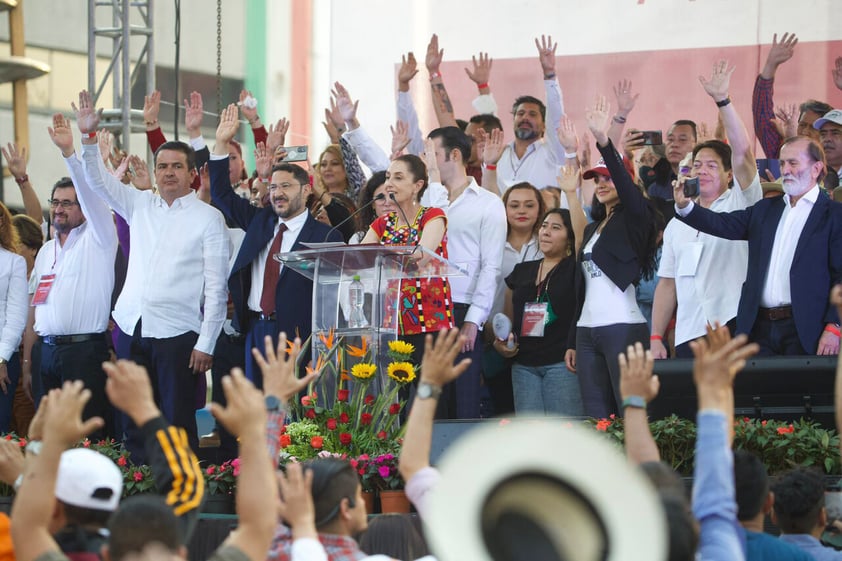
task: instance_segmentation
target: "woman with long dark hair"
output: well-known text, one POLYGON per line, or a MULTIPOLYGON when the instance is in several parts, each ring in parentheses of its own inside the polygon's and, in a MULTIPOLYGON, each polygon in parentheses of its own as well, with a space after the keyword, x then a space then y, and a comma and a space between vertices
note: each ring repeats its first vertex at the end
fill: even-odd
POLYGON ((585 415, 600 418, 622 413, 622 400, 620 396, 618 354, 625 351, 628 345, 641 342, 648 347, 649 335, 646 319, 641 312, 635 298, 635 286, 642 277, 649 277, 654 273, 657 238, 653 207, 633 181, 624 161, 608 137, 607 132, 611 120, 609 103, 602 95, 585 115, 602 157, 601 162, 584 174, 585 178, 593 177, 597 183, 591 213, 594 221, 586 227, 578 259, 576 286, 577 306, 575 329, 571 329, 566 358, 567 368, 578 373, 585 415))

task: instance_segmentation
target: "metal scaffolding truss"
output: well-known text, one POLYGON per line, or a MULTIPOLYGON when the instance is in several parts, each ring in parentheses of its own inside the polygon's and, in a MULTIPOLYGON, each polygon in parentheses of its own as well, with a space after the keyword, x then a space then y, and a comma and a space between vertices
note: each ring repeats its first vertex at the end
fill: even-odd
POLYGON ((99 107, 105 107, 102 125, 119 136, 121 147, 128 152, 133 115, 138 122, 137 131, 145 130, 142 124, 142 110, 131 110, 131 89, 137 78, 138 72, 145 62, 147 92, 155 88, 153 6, 154 0, 88 0, 88 87, 99 107), (96 75, 96 42, 98 38, 110 39, 112 47, 111 60, 103 76, 98 79, 96 75), (110 8, 112 25, 108 27, 96 27, 97 13, 110 8), (110 110, 100 97, 109 79, 113 85, 113 98, 110 110), (133 67, 131 55, 133 43, 141 41, 142 45, 133 67), (130 21, 133 10, 139 14, 142 25, 131 25, 130 21))

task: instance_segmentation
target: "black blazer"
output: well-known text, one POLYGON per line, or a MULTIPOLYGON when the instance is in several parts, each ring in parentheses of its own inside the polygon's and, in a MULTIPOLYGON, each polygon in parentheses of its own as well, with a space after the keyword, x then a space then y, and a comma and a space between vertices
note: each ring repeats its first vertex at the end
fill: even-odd
MULTIPOLYGON (((608 221, 592 251, 591 259, 616 286, 624 291, 631 283, 637 283, 650 253, 650 235, 654 222, 654 211, 650 203, 634 183, 610 140, 605 148, 597 145, 614 182, 620 201, 614 210, 614 216, 608 221)), ((582 265, 585 246, 595 233, 599 223, 593 222, 586 226, 578 255, 575 285, 577 305, 568 339, 568 348, 575 349, 576 331, 576 324, 581 314, 585 297, 585 281, 582 265)))
MULTIPOLYGON (((793 315, 800 341, 804 350, 811 354, 816 352, 819 339, 826 323, 835 323, 839 321, 835 307, 828 302, 831 287, 842 280, 842 204, 831 201, 821 190, 799 238, 790 271, 790 280, 793 315)), ((757 318, 777 229, 786 204, 782 196, 769 199, 762 199, 749 208, 728 213, 716 213, 696 205, 686 218, 677 217, 692 227, 718 237, 734 240, 748 240, 749 255, 746 279, 742 289, 737 318, 737 333, 750 333, 757 318)))
MULTIPOLYGON (((235 315, 232 326, 243 334, 250 329, 250 315, 248 311, 248 298, 251 287, 251 264, 274 237, 274 231, 278 218, 272 207, 256 208, 232 191, 229 176, 228 159, 209 161, 212 201, 235 226, 246 231, 244 239, 234 263, 228 282, 229 292, 233 302, 235 315)), ((283 266, 276 288, 276 309, 278 332, 284 331, 291 338, 297 335, 304 341, 311 334, 312 314, 312 281, 283 266)), ((302 242, 342 241, 340 233, 317 221, 307 211, 307 219, 292 248, 296 250, 306 249, 302 242)))

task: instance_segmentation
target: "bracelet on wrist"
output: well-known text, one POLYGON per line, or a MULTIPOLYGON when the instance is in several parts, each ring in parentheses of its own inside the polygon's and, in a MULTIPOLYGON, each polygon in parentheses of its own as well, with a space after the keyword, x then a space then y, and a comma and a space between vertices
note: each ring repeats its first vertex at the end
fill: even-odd
POLYGON ((578 156, 577 152, 567 152, 565 151, 564 155, 566 159, 576 159, 578 156))
POLYGON ((552 73, 547 75, 547 74, 544 75, 544 79, 547 80, 551 80, 555 79, 557 75, 556 74, 555 72, 552 73))
POLYGON ((623 116, 619 115, 614 115, 613 117, 613 121, 619 124, 624 124, 627 122, 627 118, 623 116))
POLYGON ((430 73, 429 77, 432 82, 433 79, 440 78, 441 78, 441 74, 439 71, 435 71, 430 73))
POLYGON ((497 165, 495 164, 488 164, 484 163, 483 162, 482 167, 487 170, 493 171, 497 169, 497 165))
POLYGON ((24 174, 23 176, 19 177, 15 177, 14 179, 17 184, 20 185, 29 181, 29 179, 28 174, 24 174))
POLYGON ((97 133, 94 131, 92 132, 86 133, 82 133, 82 137, 83 139, 87 138, 88 139, 92 139, 97 137, 97 133))
POLYGON ((651 336, 650 334, 650 341, 654 340, 661 341, 663 340, 663 337, 660 335, 656 334, 652 334, 651 336))
POLYGON ((622 402, 622 409, 624 410, 629 407, 633 408, 646 409, 646 400, 641 396, 627 396, 622 402))
POLYGON ((825 331, 830 333, 838 337, 840 337, 840 329, 838 326, 834 325, 827 325, 824 330, 825 331))
POLYGON ((730 97, 726 97, 725 99, 716 102, 716 106, 720 108, 724 107, 730 104, 732 102, 731 101, 730 97))
POLYGON ((487 82, 480 84, 477 85, 479 91, 480 90, 481 90, 489 87, 489 83, 487 82))
POLYGON ((158 126, 159 121, 157 120, 154 120, 150 121, 145 121, 145 125, 148 127, 154 126, 158 126))

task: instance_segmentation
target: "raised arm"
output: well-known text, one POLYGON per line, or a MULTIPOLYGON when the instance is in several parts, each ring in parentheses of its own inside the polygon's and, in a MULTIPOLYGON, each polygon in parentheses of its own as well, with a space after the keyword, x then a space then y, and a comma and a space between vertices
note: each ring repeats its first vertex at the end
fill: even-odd
MULTIPOLYGON (((714 63, 710 79, 706 80, 703 76, 698 77, 705 91, 715 102, 719 110, 732 151, 731 163, 734 176, 744 192, 751 187, 757 174, 757 168, 751 142, 745 127, 738 113, 729 96, 730 79, 736 67, 730 67, 725 59, 714 63)), ((755 199, 748 202, 752 204, 762 197, 762 191, 756 188, 755 199)))
POLYGON ((277 522, 278 489, 275 473, 276 460, 271 458, 265 445, 267 417, 266 405, 262 393, 249 382, 239 368, 235 368, 222 381, 227 404, 225 408, 215 403, 211 404, 211 412, 239 441, 240 473, 237 479, 236 508, 239 525, 225 541, 222 547, 235 547, 247 556, 250 561, 265 561, 277 522))
POLYGON ((633 109, 640 94, 633 94, 632 89, 632 81, 625 79, 619 82, 614 88, 614 92, 617 103, 618 109, 612 118, 608 134, 615 146, 622 146, 623 132, 628 117, 633 109))
POLYGON ((452 103, 446 90, 440 70, 440 66, 443 56, 443 49, 439 49, 438 36, 433 34, 427 48, 425 62, 429 75, 433 107, 440 127, 457 126, 452 103))
POLYGON ((84 171, 87 184, 94 193, 103 200, 114 210, 130 222, 135 204, 140 201, 144 194, 129 186, 124 185, 106 170, 100 156, 96 134, 102 111, 95 108, 92 97, 89 92, 82 90, 79 95, 79 107, 72 103, 72 107, 76 115, 77 125, 82 135, 84 171))
POLYGON ((837 89, 842 90, 842 57, 837 57, 835 60, 835 67, 831 70, 832 77, 837 88, 837 89))
POLYGON ((244 89, 240 92, 237 105, 248 122, 252 132, 255 144, 261 142, 266 143, 268 134, 266 129, 262 123, 258 114, 257 105, 257 101, 250 91, 244 89))
POLYGON ((211 185, 211 200, 239 229, 247 230, 258 210, 246 200, 236 195, 232 189, 230 181, 228 155, 228 144, 239 128, 238 112, 236 104, 229 104, 222 112, 216 134, 216 139, 211 159, 208 165, 211 185))
POLYGON ((65 382, 63 389, 50 391, 50 406, 46 414, 44 434, 41 450, 27 465, 22 483, 12 509, 12 535, 15 547, 15 556, 18 561, 33 561, 43 554, 60 551, 49 530, 55 503, 55 487, 61 454, 85 436, 103 426, 103 420, 97 416, 82 422, 82 410, 92 394, 81 381, 65 382))
POLYGON ((155 153, 160 146, 167 141, 160 127, 159 118, 161 94, 159 90, 155 90, 148 95, 144 97, 144 102, 143 113, 146 129, 147 140, 151 152, 155 153))
POLYGON ((535 44, 538 51, 538 56, 542 69, 546 99, 546 123, 547 131, 545 138, 548 146, 552 151, 558 164, 562 166, 567 159, 564 148, 559 140, 559 129, 561 125, 561 119, 564 113, 562 92, 558 80, 556 72, 556 55, 557 43, 553 42, 552 37, 542 35, 539 42, 538 38, 535 39, 535 44))
POLYGON ((113 251, 117 244, 117 235, 111 211, 107 203, 93 192, 87 182, 82 164, 75 153, 72 129, 69 120, 59 113, 53 115, 53 126, 48 128, 48 132, 53 142, 60 150, 64 158, 76 191, 78 202, 87 222, 100 246, 107 250, 113 251))
POLYGON ((620 391, 622 399, 625 433, 625 446, 627 458, 634 464, 660 461, 660 452, 651 433, 646 412, 646 405, 656 398, 659 390, 659 377, 653 374, 654 361, 650 350, 644 350, 642 343, 638 342, 634 345, 629 345, 625 354, 619 353, 620 379, 620 391))
POLYGON ((424 477, 420 472, 430 468, 430 457, 433 423, 438 399, 444 386, 457 378, 469 367, 472 359, 464 359, 454 366, 455 360, 462 348, 464 341, 457 329, 439 331, 434 343, 433 335, 428 334, 425 339, 425 350, 423 355, 419 387, 430 386, 429 398, 415 397, 407 422, 404 440, 399 459, 399 470, 406 483, 407 492, 422 518, 425 514, 427 501, 427 493, 431 488, 430 475, 434 478, 434 473, 424 477))
POLYGON ((26 171, 27 154, 27 150, 26 146, 19 146, 15 143, 9 143, 6 148, 2 148, 2 154, 6 160, 9 171, 20 189, 23 204, 26 215, 32 218, 40 225, 43 221, 43 215, 40 202, 26 171))
POLYGON ((774 87, 774 77, 779 66, 790 59, 793 55, 798 39, 794 33, 784 33, 779 43, 775 33, 773 37, 773 42, 762 70, 755 82, 752 100, 752 109, 755 133, 762 147, 767 158, 777 158, 782 140, 781 136, 771 122, 775 115, 773 99, 774 87))
POLYGON ((170 425, 155 404, 150 380, 145 368, 131 361, 121 360, 116 363, 107 362, 102 365, 107 377, 106 392, 111 403, 130 418, 144 435, 144 445, 154 479, 157 494, 163 497, 178 518, 181 543, 188 543, 197 522, 205 490, 204 477, 196 456, 188 444, 186 430, 170 425))
POLYGON ((567 199, 575 241, 574 254, 578 254, 584 235, 584 231, 587 221, 578 193, 581 188, 582 182, 582 171, 570 165, 566 165, 561 168, 560 174, 557 178, 558 186, 565 195, 567 199))
MULTIPOLYGON (((341 124, 345 131, 341 136, 348 144, 353 151, 372 172, 384 170, 388 168, 390 160, 385 151, 378 145, 374 141, 365 130, 361 127, 356 115, 359 101, 353 102, 347 89, 340 83, 336 81, 332 94, 331 107, 330 111, 326 110, 326 115, 334 124, 338 130, 341 124)), ((345 155, 343 151, 343 160, 345 155)))
POLYGON ((402 60, 398 72, 397 119, 407 124, 409 141, 408 150, 411 154, 419 155, 424 150, 423 137, 419 125, 418 118, 410 92, 410 82, 418 74, 417 62, 413 52, 410 52, 406 55, 402 55, 402 60))
POLYGON ((472 101, 473 108, 480 114, 496 114, 498 109, 490 88, 490 77, 493 61, 487 53, 480 52, 478 57, 472 55, 472 69, 465 67, 466 75, 476 84, 479 96, 472 101))

